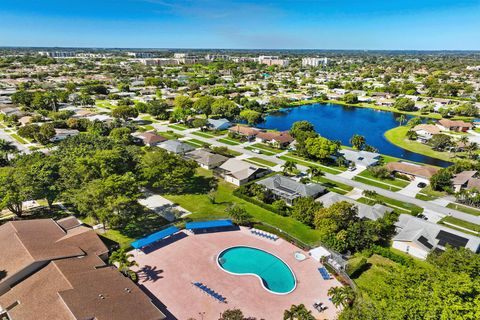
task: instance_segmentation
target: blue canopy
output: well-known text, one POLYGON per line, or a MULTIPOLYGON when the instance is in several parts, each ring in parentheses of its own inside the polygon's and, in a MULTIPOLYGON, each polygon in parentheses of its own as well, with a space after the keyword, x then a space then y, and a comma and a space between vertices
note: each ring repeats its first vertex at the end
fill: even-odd
POLYGON ((154 233, 144 238, 135 241, 131 243, 132 247, 136 249, 139 249, 149 245, 173 234, 179 231, 178 227, 172 226, 154 233))
POLYGON ((186 229, 194 230, 197 229, 204 229, 213 228, 226 227, 233 226, 233 224, 231 220, 214 220, 212 221, 206 221, 192 222, 186 223, 186 229))

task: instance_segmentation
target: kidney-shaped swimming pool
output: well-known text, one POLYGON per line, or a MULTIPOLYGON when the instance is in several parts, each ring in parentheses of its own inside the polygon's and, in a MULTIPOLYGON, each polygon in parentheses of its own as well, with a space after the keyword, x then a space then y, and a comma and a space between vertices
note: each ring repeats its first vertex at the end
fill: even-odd
POLYGON ((296 280, 293 272, 290 268, 284 261, 272 254, 260 249, 244 246, 238 246, 227 248, 218 255, 217 264, 225 271, 231 274, 238 275, 253 275, 259 278, 263 287, 268 291, 275 294, 287 294, 293 291, 296 286, 296 280))

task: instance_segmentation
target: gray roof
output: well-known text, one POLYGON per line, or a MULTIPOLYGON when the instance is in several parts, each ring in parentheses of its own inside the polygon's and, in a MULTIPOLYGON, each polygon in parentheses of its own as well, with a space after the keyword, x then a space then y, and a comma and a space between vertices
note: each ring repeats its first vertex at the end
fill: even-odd
POLYGON ((480 238, 458 231, 449 228, 440 224, 433 223, 428 221, 405 214, 401 214, 396 225, 401 231, 392 239, 395 241, 410 241, 415 243, 426 250, 429 251, 435 248, 443 249, 447 244, 458 247, 465 247, 477 253, 480 251, 480 238))
POLYGON ((338 153, 343 155, 344 156, 346 160, 353 162, 356 164, 361 165, 368 167, 368 166, 375 165, 379 160, 380 154, 366 151, 358 151, 347 149, 343 149, 339 151, 338 152, 338 153))
POLYGON ((178 154, 182 154, 191 151, 195 149, 194 147, 188 144, 182 142, 178 140, 168 140, 158 145, 158 147, 159 147, 173 153, 178 154))
POLYGON ((231 126, 231 123, 226 119, 209 119, 207 120, 209 125, 215 128, 219 128, 225 125, 231 126))
POLYGON ((218 165, 228 160, 230 158, 225 157, 225 156, 209 152, 208 150, 202 149, 197 149, 187 153, 186 156, 196 161, 201 164, 209 166, 214 165, 218 165))
POLYGON ((301 183, 289 178, 278 174, 278 175, 267 177, 267 178, 257 182, 256 183, 264 186, 271 190, 276 194, 283 197, 293 198, 302 197, 315 197, 324 192, 326 188, 318 184, 314 183, 305 184, 301 183))
POLYGON ((357 216, 360 218, 366 218, 372 220, 376 220, 384 217, 385 213, 394 211, 389 207, 380 204, 376 204, 372 206, 366 204, 360 203, 350 198, 333 192, 329 192, 316 200, 323 203, 324 207, 329 207, 337 202, 345 201, 354 204, 358 208, 358 212, 357 216))
POLYGON ((246 162, 240 160, 234 159, 229 159, 219 167, 224 170, 229 174, 239 180, 243 180, 248 178, 257 172, 262 169, 262 168, 246 162))

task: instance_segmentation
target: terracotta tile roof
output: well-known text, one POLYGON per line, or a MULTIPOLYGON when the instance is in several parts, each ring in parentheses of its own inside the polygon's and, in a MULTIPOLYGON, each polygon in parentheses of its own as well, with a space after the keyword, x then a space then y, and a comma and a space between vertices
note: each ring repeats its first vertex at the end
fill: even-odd
POLYGON ((452 180, 453 185, 462 185, 468 182, 477 172, 478 171, 462 171, 454 176, 452 180))
POLYGON ((258 129, 246 126, 237 125, 228 129, 229 131, 244 135, 249 136, 254 136, 256 135, 261 131, 258 129))
POLYGON ((429 178, 440 169, 434 167, 428 166, 424 166, 406 163, 407 162, 389 162, 386 166, 389 171, 402 173, 411 175, 425 178, 429 178))
POLYGON ((431 124, 419 124, 412 129, 412 131, 418 131, 423 130, 433 135, 434 134, 438 134, 440 133, 440 129, 436 126, 431 124))
POLYGON ((455 127, 469 128, 473 127, 473 124, 458 120, 459 121, 454 121, 447 119, 442 119, 437 122, 444 127, 448 128, 455 127))
POLYGON ((267 141, 276 141, 280 143, 288 143, 293 141, 295 139, 287 132, 276 132, 269 131, 265 132, 260 132, 256 135, 257 137, 267 141))
POLYGON ((139 135, 139 137, 147 144, 151 144, 160 143, 168 140, 168 139, 153 132, 145 132, 139 135))

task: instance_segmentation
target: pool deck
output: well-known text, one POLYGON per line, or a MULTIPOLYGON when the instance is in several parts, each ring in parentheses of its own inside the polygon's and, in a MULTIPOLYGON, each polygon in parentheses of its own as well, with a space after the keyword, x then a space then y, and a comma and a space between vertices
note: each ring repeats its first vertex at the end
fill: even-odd
POLYGON ((310 258, 300 262, 294 258, 294 252, 302 250, 281 239, 274 242, 251 234, 248 229, 243 228, 238 231, 198 234, 194 235, 185 230, 168 239, 159 242, 157 246, 143 252, 132 251, 139 266, 135 268, 139 273, 139 285, 143 286, 166 306, 167 313, 172 314, 166 319, 217 319, 225 309, 240 308, 246 316, 255 317, 259 319, 282 319, 284 310, 289 309, 291 305, 303 303, 317 319, 334 319, 338 311, 328 299, 327 292, 329 288, 341 284, 335 279, 323 280, 317 269, 322 265, 310 258), (277 295, 266 291, 261 285, 257 276, 243 276, 229 274, 221 269, 216 262, 217 255, 226 248, 239 245, 255 247, 271 253, 283 259, 293 271, 297 280, 297 287, 293 292, 286 295, 277 295), (227 298, 228 304, 220 303, 191 284, 198 281, 203 283, 216 292, 227 298), (327 305, 328 309, 321 313, 313 309, 312 304, 318 300, 327 305))

